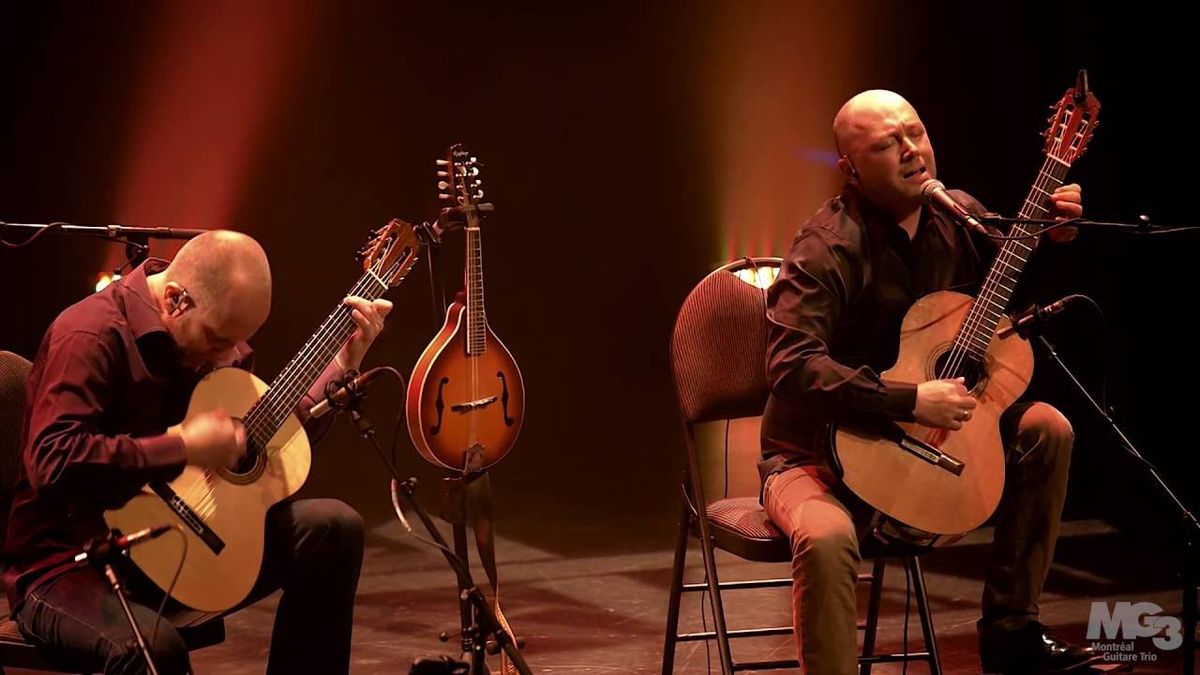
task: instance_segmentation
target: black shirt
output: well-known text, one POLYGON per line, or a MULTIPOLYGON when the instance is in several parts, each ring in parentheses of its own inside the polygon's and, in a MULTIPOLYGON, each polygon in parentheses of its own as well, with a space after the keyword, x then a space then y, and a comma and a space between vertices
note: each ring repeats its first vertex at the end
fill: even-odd
MULTIPOLYGON (((876 419, 912 421, 917 384, 882 380, 879 373, 895 365, 903 316, 917 299, 936 290, 953 290, 973 295, 984 277, 997 246, 985 236, 972 234, 942 214, 924 208, 913 238, 891 217, 849 187, 840 196, 830 200, 800 228, 777 279, 768 292, 769 341, 767 359, 770 394, 762 422, 762 478, 794 466, 827 465, 828 425, 834 421, 876 419)), ((976 200, 962 192, 952 191, 958 201, 977 214, 986 212, 976 200)))

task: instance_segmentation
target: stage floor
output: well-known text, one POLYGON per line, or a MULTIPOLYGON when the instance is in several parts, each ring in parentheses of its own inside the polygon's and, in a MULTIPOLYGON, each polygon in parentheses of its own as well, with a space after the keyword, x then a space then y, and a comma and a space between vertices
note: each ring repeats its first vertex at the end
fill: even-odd
MULTIPOLYGON (((640 528, 611 523, 559 529, 555 536, 502 537, 498 545, 505 612, 516 631, 527 640, 526 657, 536 673, 655 673, 660 671, 673 535, 664 524, 640 528)), ((388 522, 372 527, 358 598, 352 671, 363 675, 407 673, 413 658, 455 653, 458 642, 439 643, 438 633, 458 628, 454 578, 442 557, 404 533, 398 523, 388 522)), ((1152 601, 1164 607, 1166 614, 1179 616, 1179 593, 1171 588, 1174 571, 1151 551, 1133 549, 1118 532, 1098 521, 1066 522, 1042 604, 1042 618, 1070 640, 1083 642, 1093 601, 1152 601)), ((991 533, 985 528, 950 548, 922 558, 944 667, 947 674, 978 673, 975 630, 982 574, 991 533)), ((227 641, 193 654, 195 672, 237 675, 263 672, 276 596, 227 619, 227 641)), ((743 591, 726 600, 730 628, 788 622, 787 593, 777 590, 743 591)), ((904 577, 898 566, 891 566, 885 587, 880 649, 899 649, 904 609, 904 577)), ((735 642, 735 658, 760 660, 791 657, 794 652, 790 636, 735 642)), ((688 643, 677 648, 676 674, 720 672, 715 650, 708 654, 702 643, 688 643)), ((787 566, 746 563, 721 555, 722 580, 788 575, 787 566)), ((1158 661, 1137 663, 1136 673, 1178 673, 1181 662, 1178 651, 1162 652, 1140 639, 1137 650, 1155 653, 1158 661)), ((698 596, 693 593, 683 606, 683 630, 699 630, 703 624, 698 596)), ((920 649, 920 631, 914 604, 909 633, 912 650, 920 649)), ((688 579, 700 580, 699 550, 692 544, 688 579)), ((876 666, 877 673, 901 673, 900 665, 876 666)), ((927 673, 923 664, 912 664, 908 673, 927 673)))

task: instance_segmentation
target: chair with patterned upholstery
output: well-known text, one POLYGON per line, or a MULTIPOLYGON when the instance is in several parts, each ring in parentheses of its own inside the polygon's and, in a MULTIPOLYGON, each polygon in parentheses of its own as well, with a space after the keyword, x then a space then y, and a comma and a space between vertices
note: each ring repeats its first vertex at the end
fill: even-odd
MULTIPOLYGON (((766 375, 767 331, 765 287, 775 278, 782 260, 775 258, 747 258, 727 264, 709 274, 690 292, 678 314, 671 341, 672 368, 686 444, 682 507, 672 575, 662 670, 665 675, 673 672, 676 645, 681 642, 716 640, 723 675, 739 671, 799 667, 796 659, 752 662, 733 661, 730 639, 792 634, 791 625, 731 630, 727 629, 721 592, 791 586, 791 578, 719 582, 715 549, 721 549, 748 561, 783 563, 792 561, 789 540, 768 519, 758 500, 756 479, 754 488, 708 500, 696 429, 707 423, 761 417, 769 393, 766 375), (678 633, 682 595, 707 591, 714 627, 710 632, 678 633), (699 539, 706 579, 699 583, 684 583, 685 560, 691 538, 699 539)), ((934 675, 941 672, 921 570, 916 557, 891 555, 881 550, 870 574, 859 574, 859 580, 871 582, 866 620, 858 625, 864 631, 863 652, 859 659, 861 674, 868 675, 873 664, 924 659, 934 675), (874 648, 886 557, 899 557, 913 582, 926 650, 901 654, 876 654, 874 648)), ((750 465, 757 456, 757 436, 753 437, 754 453, 740 455, 750 465)), ((726 485, 733 460, 725 447, 726 485)))

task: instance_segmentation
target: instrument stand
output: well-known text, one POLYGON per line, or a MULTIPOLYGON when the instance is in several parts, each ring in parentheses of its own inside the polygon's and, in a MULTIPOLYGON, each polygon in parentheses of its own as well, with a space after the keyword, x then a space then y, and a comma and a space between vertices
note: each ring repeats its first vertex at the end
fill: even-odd
MULTIPOLYGON (((482 477, 480 473, 474 474, 449 472, 442 480, 443 492, 443 507, 441 517, 452 525, 455 556, 465 569, 469 570, 470 557, 467 536, 467 484, 482 477)), ((484 645, 480 638, 476 608, 472 604, 467 591, 473 587, 468 574, 465 579, 461 573, 457 575, 459 597, 461 650, 463 661, 472 665, 470 673, 489 673, 483 654, 484 645)), ((454 635, 443 631, 438 638, 445 643, 454 635)), ((414 501, 411 492, 406 490, 410 504, 414 501)), ((426 523, 426 528, 433 532, 432 523, 426 523)), ((439 536, 434 538, 444 545, 439 536)))
MULTIPOLYGON (((451 551, 431 518, 415 498, 416 478, 410 478, 404 481, 397 481, 398 492, 417 515, 432 538, 441 548, 444 556, 456 573, 460 592, 460 603, 464 605, 470 617, 470 623, 465 624, 462 632, 463 646, 463 661, 467 664, 469 675, 482 675, 490 672, 485 661, 485 654, 498 654, 502 649, 521 675, 531 675, 530 670, 520 651, 522 641, 513 637, 500 622, 494 610, 472 579, 466 559, 451 551)), ((466 551, 465 524, 459 524, 455 529, 456 550, 461 543, 462 551, 466 551)))
MULTIPOLYGON (((500 651, 486 636, 492 634, 491 625, 498 628, 497 637, 502 634, 511 643, 511 636, 500 627, 492 610, 472 581, 469 572, 470 556, 467 535, 468 504, 467 489, 476 480, 487 479, 486 471, 481 468, 468 466, 460 471, 448 471, 443 480, 443 505, 441 517, 452 526, 454 546, 452 554, 433 524, 414 499, 415 479, 402 482, 392 467, 393 477, 436 541, 443 546, 443 552, 457 572, 459 596, 461 654, 472 675, 489 674, 484 651, 494 654, 500 651)), ((446 295, 437 268, 437 260, 443 234, 462 228, 465 216, 461 207, 442 208, 434 222, 425 222, 414 228, 426 252, 435 334, 442 329, 447 309, 446 295)), ((519 655, 514 657, 505 644, 509 657, 523 673, 528 671, 519 655)), ((477 207, 481 213, 490 213, 493 209, 492 204, 481 204, 477 207)), ((445 631, 439 634, 440 641, 447 642, 455 635, 445 631)), ((439 664, 443 669, 429 672, 456 672, 439 664)))
POLYGON ((1183 568, 1181 576, 1182 590, 1183 674, 1195 675, 1196 630, 1197 626, 1197 597, 1199 580, 1196 574, 1200 561, 1197 557, 1198 543, 1200 539, 1200 522, 1162 478, 1157 469, 1145 459, 1104 408, 1092 397, 1086 388, 1060 358, 1053 344, 1041 334, 1036 334, 1036 339, 1048 353, 1051 359, 1068 378, 1121 442, 1125 449, 1148 473, 1169 501, 1173 503, 1185 530, 1185 542, 1183 554, 1183 568))
MULTIPOLYGON (((359 434, 372 446, 387 468, 392 477, 393 498, 398 492, 418 516, 456 574, 459 591, 460 611, 463 617, 461 634, 463 650, 462 660, 458 662, 447 659, 433 661, 422 659, 415 664, 412 672, 431 675, 484 675, 490 672, 486 664, 486 654, 496 654, 503 650, 521 675, 532 675, 519 650, 520 644, 500 623, 494 611, 473 580, 465 557, 452 552, 434 523, 415 498, 416 478, 401 481, 394 466, 377 442, 374 427, 357 409, 360 398, 355 397, 344 406, 359 434)), ((465 523, 455 524, 455 546, 466 552, 465 523)), ((398 511, 403 525, 411 532, 411 528, 398 511)), ((439 638, 445 642, 451 637, 443 632, 439 638)))
POLYGON ((435 331, 440 330, 446 311, 445 294, 436 271, 437 267, 436 260, 440 247, 442 230, 438 220, 433 223, 426 222, 414 227, 416 233, 426 253, 427 267, 430 282, 431 304, 435 331))
MULTIPOLYGON (((433 222, 424 222, 415 229, 426 253, 427 267, 430 282, 431 306, 433 313, 433 326, 435 334, 441 330, 447 309, 446 297, 437 268, 437 260, 443 233, 461 227, 461 215, 452 209, 443 209, 433 222)), ((469 569, 469 552, 466 528, 466 484, 479 478, 481 474, 449 471, 443 480, 443 518, 452 525, 455 554, 464 567, 469 569)), ((464 578, 459 574, 459 596, 461 651, 464 661, 473 664, 483 664, 483 672, 487 672, 483 656, 483 646, 477 635, 475 611, 467 595, 469 585, 463 585, 464 578)), ((439 639, 445 643, 454 635, 444 631, 439 634, 439 639)), ((393 477, 400 481, 393 469, 393 477)))

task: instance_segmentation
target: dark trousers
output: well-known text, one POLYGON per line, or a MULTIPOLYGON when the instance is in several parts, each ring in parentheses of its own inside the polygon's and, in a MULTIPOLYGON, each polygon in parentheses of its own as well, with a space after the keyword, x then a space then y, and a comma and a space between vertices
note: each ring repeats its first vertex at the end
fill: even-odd
MULTIPOLYGON (((348 672, 355 596, 365 544, 361 516, 340 501, 321 499, 279 503, 268 512, 263 567, 250 596, 240 609, 279 589, 283 590, 273 629, 267 675, 290 673, 338 674, 348 672)), ((13 615, 25 638, 74 665, 108 674, 136 674, 148 672, 119 603, 101 572, 87 565, 62 574, 31 590, 13 615)), ((188 652, 176 629, 164 617, 150 651, 160 675, 178 675, 189 671, 188 652)), ((131 609, 149 644, 160 597, 131 585, 131 609)))

